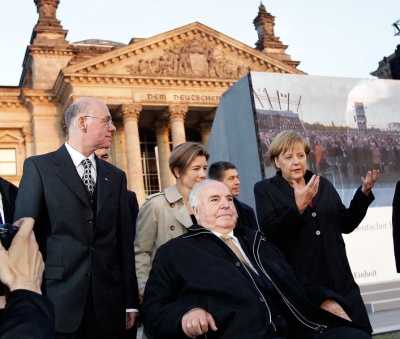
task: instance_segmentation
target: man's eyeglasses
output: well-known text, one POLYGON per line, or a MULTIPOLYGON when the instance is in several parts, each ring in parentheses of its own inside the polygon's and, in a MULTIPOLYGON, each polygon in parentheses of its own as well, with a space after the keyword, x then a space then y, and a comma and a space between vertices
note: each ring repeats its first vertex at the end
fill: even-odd
POLYGON ((111 117, 106 119, 101 118, 92 116, 85 116, 83 117, 88 117, 100 120, 104 122, 104 124, 105 122, 107 126, 111 126, 109 125, 113 124, 112 118, 111 117))

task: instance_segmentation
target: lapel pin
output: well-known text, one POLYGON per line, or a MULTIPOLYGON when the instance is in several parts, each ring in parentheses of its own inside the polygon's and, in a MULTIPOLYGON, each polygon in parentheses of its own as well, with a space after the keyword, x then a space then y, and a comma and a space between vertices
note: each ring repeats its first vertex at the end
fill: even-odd
POLYGON ((108 178, 105 178, 105 181, 108 181, 108 178))

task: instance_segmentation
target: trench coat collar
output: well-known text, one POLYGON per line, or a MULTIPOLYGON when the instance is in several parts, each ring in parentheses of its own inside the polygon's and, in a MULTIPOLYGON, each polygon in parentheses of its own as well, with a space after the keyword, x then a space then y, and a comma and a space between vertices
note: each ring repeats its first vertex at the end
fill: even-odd
POLYGON ((164 190, 164 194, 166 199, 170 205, 173 204, 180 208, 174 212, 174 216, 185 228, 189 228, 193 223, 185 204, 184 204, 182 196, 180 194, 176 185, 174 185, 169 187, 164 190), (180 203, 181 204, 183 205, 179 207, 180 203), (179 200, 181 202, 178 204, 179 200))
POLYGON ((172 203, 174 203, 181 199, 183 200, 182 196, 180 194, 176 185, 172 185, 174 186, 167 187, 164 191, 165 197, 167 201, 171 204, 172 203))

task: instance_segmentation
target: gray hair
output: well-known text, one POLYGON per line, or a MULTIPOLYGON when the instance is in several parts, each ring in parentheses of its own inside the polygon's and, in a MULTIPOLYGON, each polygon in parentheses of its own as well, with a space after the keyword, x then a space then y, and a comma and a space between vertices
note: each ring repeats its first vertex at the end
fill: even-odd
POLYGON ((91 104, 89 100, 86 100, 83 98, 77 100, 66 110, 65 115, 65 122, 68 129, 69 134, 72 134, 75 130, 76 126, 73 122, 73 120, 77 117, 82 114, 88 115, 92 115, 93 113, 93 109, 91 104))
POLYGON ((219 184, 219 181, 211 179, 206 179, 202 181, 194 185, 194 186, 191 190, 189 196, 189 203, 191 208, 200 206, 199 205, 199 197, 198 197, 202 187, 207 184, 211 182, 218 182, 219 184))

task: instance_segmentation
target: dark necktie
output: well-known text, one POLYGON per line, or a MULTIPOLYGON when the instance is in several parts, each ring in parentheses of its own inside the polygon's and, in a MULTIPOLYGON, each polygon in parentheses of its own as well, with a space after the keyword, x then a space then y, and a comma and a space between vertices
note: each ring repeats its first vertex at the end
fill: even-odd
POLYGON ((82 178, 83 181, 89 193, 92 195, 94 191, 95 183, 91 175, 91 163, 90 159, 86 158, 83 161, 82 159, 82 164, 84 167, 84 172, 82 178))
POLYGON ((249 266, 247 262, 241 252, 239 248, 234 244, 231 236, 227 235, 221 235, 221 237, 220 238, 225 241, 225 242, 233 251, 242 262, 248 266, 249 266))

